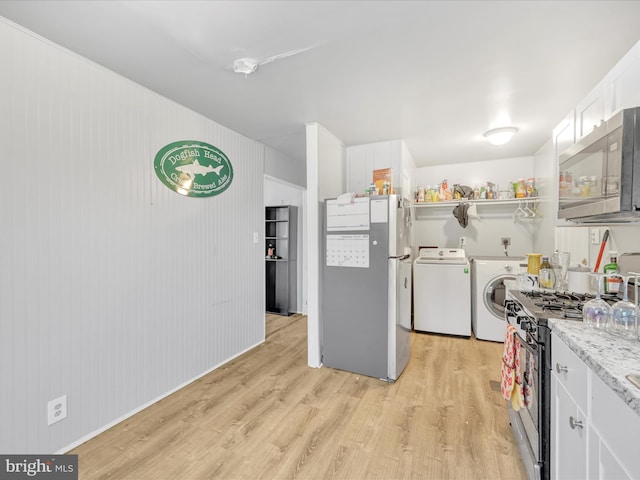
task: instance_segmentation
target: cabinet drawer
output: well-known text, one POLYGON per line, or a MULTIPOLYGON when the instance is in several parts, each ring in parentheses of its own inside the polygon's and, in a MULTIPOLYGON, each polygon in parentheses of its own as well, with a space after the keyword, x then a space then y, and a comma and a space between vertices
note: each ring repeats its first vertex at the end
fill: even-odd
POLYGON ((555 335, 553 335, 551 347, 552 369, 558 380, 566 389, 571 396, 576 402, 578 407, 584 411, 587 411, 587 373, 588 369, 585 363, 567 346, 555 335))

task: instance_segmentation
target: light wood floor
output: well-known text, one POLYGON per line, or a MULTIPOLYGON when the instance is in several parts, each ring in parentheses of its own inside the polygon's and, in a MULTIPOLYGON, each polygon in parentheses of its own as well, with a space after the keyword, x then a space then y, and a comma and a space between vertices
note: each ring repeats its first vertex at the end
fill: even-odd
POLYGON ((498 383, 502 344, 445 336, 412 333, 412 354, 409 364, 397 382, 390 384, 374 379, 328 368, 314 369, 307 367, 307 319, 303 316, 282 317, 267 315, 267 342, 71 451, 79 456, 80 479, 292 479, 526 479, 511 432, 505 403, 501 398, 498 383))

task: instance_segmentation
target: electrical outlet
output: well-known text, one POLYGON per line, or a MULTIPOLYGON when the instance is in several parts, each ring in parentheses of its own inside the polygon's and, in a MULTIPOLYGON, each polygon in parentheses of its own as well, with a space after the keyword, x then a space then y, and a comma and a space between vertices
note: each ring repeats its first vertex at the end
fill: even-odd
POLYGON ((511 240, 510 237, 502 237, 501 240, 501 245, 505 246, 505 247, 511 244, 511 240))
POLYGON ((596 228, 592 228, 590 229, 591 237, 591 244, 596 245, 601 244, 600 229, 596 228))
POLYGON ((56 399, 49 401, 47 405, 47 412, 48 424, 49 426, 67 417, 67 396, 65 395, 56 399))

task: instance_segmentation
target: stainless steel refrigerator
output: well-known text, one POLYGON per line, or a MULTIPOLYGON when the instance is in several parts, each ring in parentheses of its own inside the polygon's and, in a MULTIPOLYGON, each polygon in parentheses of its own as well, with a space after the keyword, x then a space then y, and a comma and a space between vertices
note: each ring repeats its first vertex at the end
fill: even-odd
POLYGON ((324 211, 324 252, 321 313, 322 345, 322 362, 326 366, 391 381, 398 379, 408 361, 410 352, 411 313, 411 278, 410 233, 412 221, 409 201, 395 195, 325 200, 324 211))

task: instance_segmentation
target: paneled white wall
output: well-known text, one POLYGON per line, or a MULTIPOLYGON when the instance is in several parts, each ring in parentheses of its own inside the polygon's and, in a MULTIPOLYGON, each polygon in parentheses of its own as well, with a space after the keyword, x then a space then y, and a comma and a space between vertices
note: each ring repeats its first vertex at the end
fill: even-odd
POLYGON ((265 147, 265 174, 302 187, 306 187, 306 163, 303 161, 296 160, 288 156, 269 147, 265 147))
POLYGON ((0 141, 4 178, 0 194, 1 233, 0 242, 0 453, 41 453, 61 451, 263 341, 264 337, 263 244, 253 242, 254 232, 263 232, 263 181, 264 147, 0 18, 0 141), (157 179, 153 167, 154 154, 164 145, 182 139, 201 140, 219 147, 231 160, 235 174, 232 186, 219 196, 203 199, 187 198, 169 190, 157 179), (47 427, 46 402, 68 394, 68 419, 47 427))

